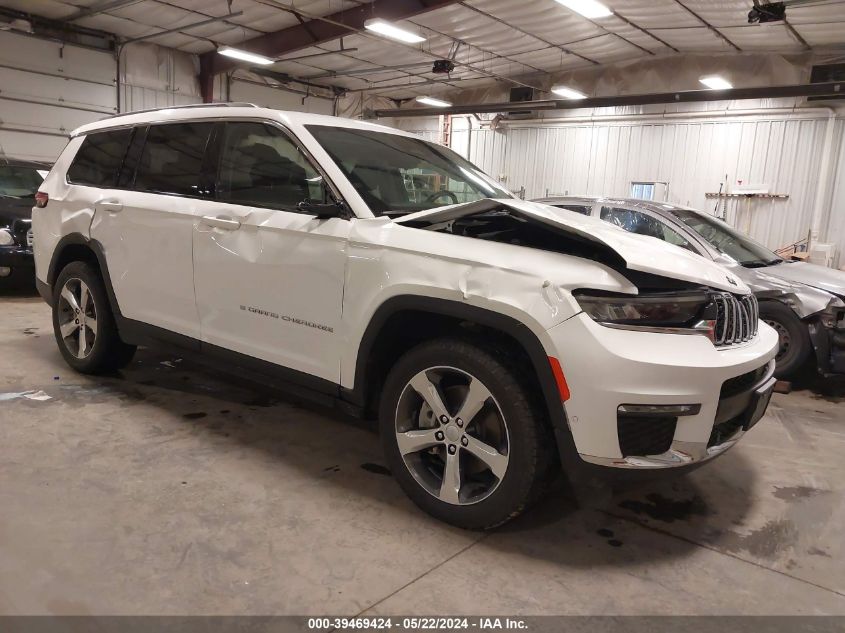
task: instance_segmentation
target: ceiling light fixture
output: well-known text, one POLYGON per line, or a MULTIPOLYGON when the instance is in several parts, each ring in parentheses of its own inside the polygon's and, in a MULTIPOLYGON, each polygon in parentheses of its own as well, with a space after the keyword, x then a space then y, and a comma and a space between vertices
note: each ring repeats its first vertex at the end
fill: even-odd
POLYGON ((452 103, 434 98, 425 96, 417 97, 415 100, 426 105, 437 107, 448 107, 452 105, 452 103))
POLYGON ((218 50, 219 54, 236 59, 256 64, 267 65, 275 63, 275 60, 253 53, 229 47, 225 47, 218 50))
POLYGON ((411 44, 423 42, 425 38, 398 27, 382 19, 369 19, 363 24, 366 29, 392 39, 411 44))
POLYGON ((565 86, 557 86, 552 88, 552 92, 555 94, 570 100, 576 100, 585 99, 586 95, 581 92, 565 86))
POLYGON ((602 3, 595 0, 556 0, 561 4, 587 18, 591 19, 607 17, 612 15, 612 11, 602 3))
POLYGON ((733 88, 733 85, 728 81, 722 77, 717 75, 701 77, 699 82, 713 90, 724 90, 733 88))

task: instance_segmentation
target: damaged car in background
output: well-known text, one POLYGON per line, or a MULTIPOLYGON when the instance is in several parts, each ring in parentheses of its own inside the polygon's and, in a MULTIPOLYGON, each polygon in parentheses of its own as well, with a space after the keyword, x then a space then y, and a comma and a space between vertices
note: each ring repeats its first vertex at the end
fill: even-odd
POLYGON ((387 465, 409 497, 431 515, 464 528, 490 528, 516 517, 538 498, 557 471, 585 462, 610 469, 663 469, 694 466, 724 453, 763 417, 772 392, 777 333, 758 319, 756 298, 739 278, 710 260, 587 218, 519 200, 455 152, 404 132, 364 122, 229 103, 122 115, 78 128, 39 192, 34 213, 37 287, 52 308, 56 341, 66 363, 82 373, 108 372, 130 363, 137 344, 164 345, 186 357, 220 361, 228 369, 360 415, 378 418, 387 465))
POLYGON ((821 375, 845 374, 845 272, 800 261, 785 259, 733 228, 722 220, 692 208, 666 203, 635 199, 569 196, 538 199, 537 202, 598 218, 632 233, 653 237, 706 257, 724 266, 743 280, 758 297, 761 318, 779 333, 776 376, 780 378, 791 377, 811 359, 821 375))

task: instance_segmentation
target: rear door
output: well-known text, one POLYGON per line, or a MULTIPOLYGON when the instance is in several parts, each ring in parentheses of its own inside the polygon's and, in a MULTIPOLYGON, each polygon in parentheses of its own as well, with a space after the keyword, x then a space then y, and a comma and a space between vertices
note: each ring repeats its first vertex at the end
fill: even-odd
POLYGON ((337 383, 340 379, 341 315, 350 221, 339 217, 320 219, 297 207, 303 201, 328 202, 326 178, 290 135, 274 124, 257 121, 235 121, 222 124, 219 134, 219 164, 214 208, 197 218, 193 238, 195 292, 202 325, 202 342, 337 383))
POLYGON ((175 122, 136 128, 116 189, 101 191, 96 201, 91 236, 103 245, 113 287, 123 316, 198 340, 200 336, 200 325, 195 301, 193 283, 192 237, 195 220, 208 210, 210 185, 206 170, 206 151, 214 124, 210 122, 175 122))

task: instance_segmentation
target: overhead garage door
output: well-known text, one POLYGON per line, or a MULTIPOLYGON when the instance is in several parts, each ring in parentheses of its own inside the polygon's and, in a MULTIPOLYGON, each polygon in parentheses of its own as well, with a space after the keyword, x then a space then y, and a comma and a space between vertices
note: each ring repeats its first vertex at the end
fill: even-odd
POLYGON ((6 31, 0 31, 0 145, 0 156, 51 161, 57 157, 66 143, 69 132, 81 125, 115 113, 117 109, 116 78, 116 66, 113 54, 46 40, 6 31))

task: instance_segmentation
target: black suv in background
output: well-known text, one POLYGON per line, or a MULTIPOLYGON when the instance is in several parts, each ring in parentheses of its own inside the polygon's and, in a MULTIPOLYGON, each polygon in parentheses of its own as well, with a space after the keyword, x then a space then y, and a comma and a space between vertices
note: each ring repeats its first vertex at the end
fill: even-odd
POLYGON ((15 282, 20 283, 34 283, 34 266, 32 246, 31 213, 36 193, 50 168, 49 164, 0 158, 0 288, 15 282))

